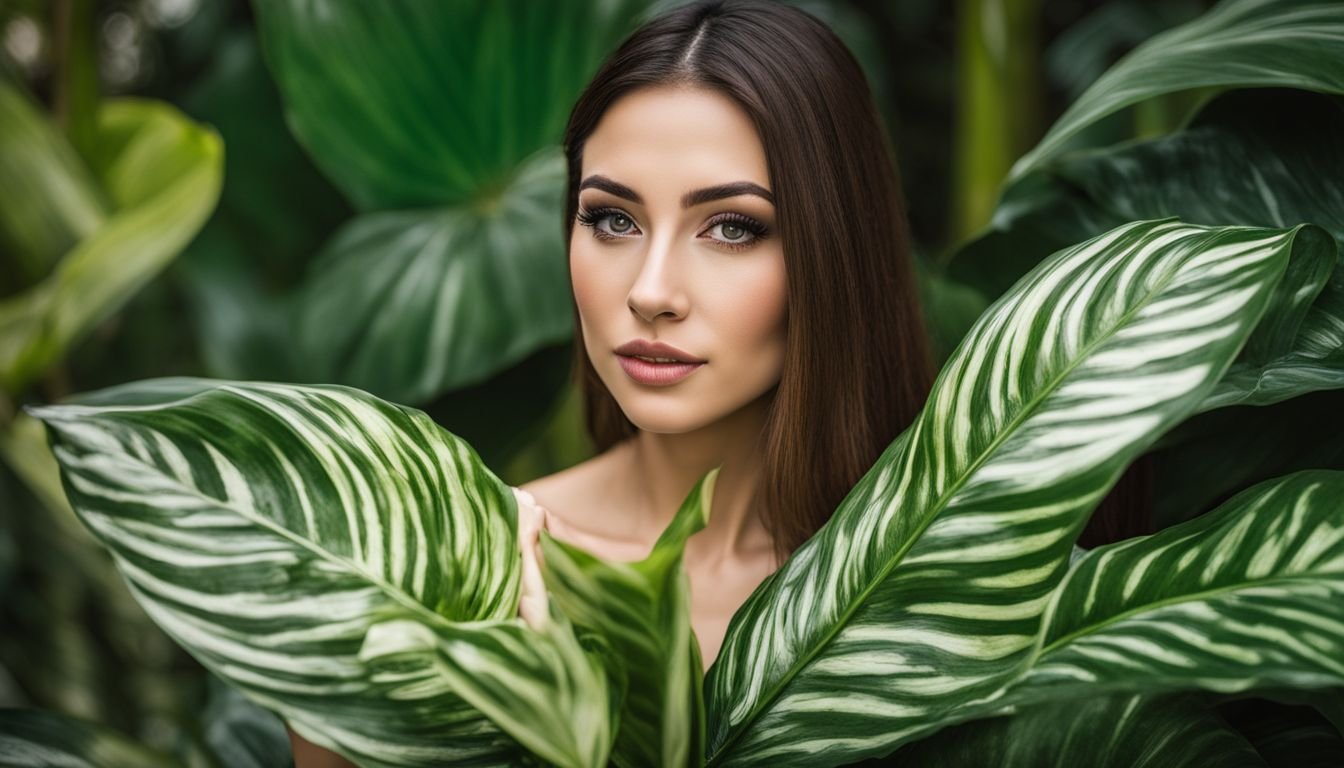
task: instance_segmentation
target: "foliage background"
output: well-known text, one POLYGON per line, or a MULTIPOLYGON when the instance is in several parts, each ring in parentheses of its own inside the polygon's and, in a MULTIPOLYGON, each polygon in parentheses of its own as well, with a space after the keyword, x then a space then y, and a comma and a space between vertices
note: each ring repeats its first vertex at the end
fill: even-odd
MULTIPOLYGON (((262 52, 253 5, 222 0, 156 0, 80 2, 10 1, 0 7, 5 76, 23 84, 79 149, 79 123, 99 97, 134 95, 166 102, 217 131, 225 147, 224 183, 218 204, 204 227, 174 261, 32 382, 0 405, 7 429, 20 403, 57 402, 73 394, 146 378, 176 376, 311 381, 312 371, 300 362, 323 354, 322 340, 296 336, 291 322, 314 264, 360 206, 327 177, 297 141, 283 115, 281 92, 262 52), (63 37, 61 17, 73 20, 63 37)), ((1011 162, 1032 146, 1063 109, 1117 58, 1140 42, 1207 9, 1209 2, 1023 0, 938 2, 934 0, 799 2, 834 26, 865 66, 897 148, 920 265, 932 273, 952 249, 984 225, 1011 162)), ((219 736, 210 729, 232 723, 274 747, 274 728, 212 681, 195 662, 158 631, 130 599, 104 552, 91 542, 70 513, 23 479, 12 459, 0 467, 0 705, 56 710, 112 726, 154 747, 182 752, 219 736)), ((506 482, 519 483, 580 461, 592 452, 581 431, 576 395, 567 385, 568 342, 545 344, 482 379, 415 401, 448 429, 469 439, 506 482)), ((1110 142, 1164 133, 1179 122, 1190 102, 1176 97, 1145 102, 1091 128, 1110 142)), ((980 306, 952 285, 931 280, 925 284, 927 306, 941 357, 954 346, 980 306)), ((3 281, 0 300, 26 286, 3 281)), ((362 385, 324 374, 319 380, 362 385)), ((481 78, 469 69, 454 77, 481 78)))

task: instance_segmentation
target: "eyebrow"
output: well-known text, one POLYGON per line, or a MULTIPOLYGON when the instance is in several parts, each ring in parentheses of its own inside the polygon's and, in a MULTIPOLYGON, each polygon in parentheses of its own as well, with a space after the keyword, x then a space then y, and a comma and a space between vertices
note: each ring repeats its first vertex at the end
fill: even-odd
MULTIPOLYGON (((712 201, 742 195, 757 195, 774 205, 774 198, 770 191, 750 181, 738 181, 689 191, 681 197, 681 208, 688 208, 712 201)), ((631 188, 602 175, 592 175, 582 181, 578 191, 592 187, 626 199, 640 205, 644 204, 642 197, 631 188)))

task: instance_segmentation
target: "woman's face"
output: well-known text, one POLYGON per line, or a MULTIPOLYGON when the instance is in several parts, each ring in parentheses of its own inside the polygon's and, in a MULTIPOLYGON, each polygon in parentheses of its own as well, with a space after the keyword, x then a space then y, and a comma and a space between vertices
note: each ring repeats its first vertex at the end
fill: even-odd
POLYGON ((778 383, 784 358, 786 323, 786 273, 764 149, 749 116, 732 100, 712 90, 657 86, 627 94, 609 107, 584 146, 578 217, 570 242, 570 271, 584 343, 595 370, 633 424, 646 431, 664 433, 686 432, 715 422, 760 398, 778 383), (704 363, 673 383, 650 384, 639 380, 641 370, 661 377, 676 372, 623 358, 614 351, 631 340, 668 343, 704 363), (723 196, 687 200, 687 194, 724 185, 740 185, 723 196))

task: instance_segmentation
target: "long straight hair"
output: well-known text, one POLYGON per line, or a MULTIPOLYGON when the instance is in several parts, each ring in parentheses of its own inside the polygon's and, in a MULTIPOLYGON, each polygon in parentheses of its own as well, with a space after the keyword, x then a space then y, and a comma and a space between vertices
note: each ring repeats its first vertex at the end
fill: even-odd
MULTIPOLYGON (((711 0, 677 7, 642 24, 606 59, 574 106, 563 138, 569 173, 564 231, 567 253, 576 215, 584 145, 605 111, 624 94, 647 86, 668 85, 711 89, 732 98, 750 116, 764 147, 785 260, 789 325, 783 369, 762 431, 763 471, 750 503, 773 538, 778 564, 821 527, 882 450, 916 418, 929 394, 935 372, 909 248, 908 226, 894 152, 862 70, 848 49, 823 22, 797 8, 760 0, 711 0)), ((585 408, 585 423, 596 448, 602 452, 638 432, 595 371, 581 337, 575 304, 575 370, 585 408)))

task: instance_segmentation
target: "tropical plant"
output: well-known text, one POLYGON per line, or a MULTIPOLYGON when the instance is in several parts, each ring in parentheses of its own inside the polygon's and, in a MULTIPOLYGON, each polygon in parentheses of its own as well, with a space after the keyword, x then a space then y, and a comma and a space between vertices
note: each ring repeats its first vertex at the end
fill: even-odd
MULTIPOLYGON (((1161 531, 1083 552, 1073 544, 1092 510, 1136 456, 1196 439, 1209 418, 1241 411, 1279 413, 1344 386, 1344 280, 1337 268, 1344 183, 1335 135, 1344 91, 1344 14, 1336 3, 1235 0, 1138 48, 1092 86, 1011 175, 989 230, 950 256, 950 274, 981 293, 986 305, 940 372, 923 412, 883 453, 822 528, 753 593, 732 620, 720 654, 704 679, 689 625, 680 549, 708 515, 716 472, 701 478, 646 561, 610 564, 542 533, 550 621, 534 630, 515 617, 520 570, 514 497, 469 444, 417 410, 348 386, 181 379, 139 382, 28 411, 43 422, 71 505, 108 550, 148 614, 207 667, 252 700, 283 715, 304 737, 364 764, 834 765, 891 755, 918 765, 978 765, 992 752, 1008 766, 1057 761, 1094 765, 1265 764, 1277 755, 1339 755, 1344 717, 1344 474, 1336 430, 1314 430, 1298 441, 1321 445, 1190 500, 1161 531), (1174 135, 1098 150, 1068 145, 1091 124, 1138 100, 1190 86, 1217 90, 1174 135), (1229 727, 1216 707, 1253 693, 1304 708, 1253 738, 1229 727), (1311 117, 1290 130, 1244 115, 1267 106, 1311 117)), ((1239 455, 1215 445, 1208 461, 1239 455)))

